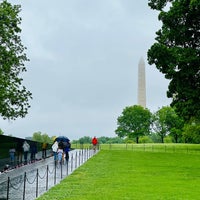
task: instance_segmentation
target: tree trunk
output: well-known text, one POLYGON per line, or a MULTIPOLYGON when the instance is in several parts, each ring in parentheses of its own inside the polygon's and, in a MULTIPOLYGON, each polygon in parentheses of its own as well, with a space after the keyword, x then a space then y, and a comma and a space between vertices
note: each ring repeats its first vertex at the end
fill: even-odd
POLYGON ((164 138, 165 137, 161 136, 161 143, 164 143, 164 138))
POLYGON ((175 134, 175 142, 178 143, 178 136, 179 135, 175 134))

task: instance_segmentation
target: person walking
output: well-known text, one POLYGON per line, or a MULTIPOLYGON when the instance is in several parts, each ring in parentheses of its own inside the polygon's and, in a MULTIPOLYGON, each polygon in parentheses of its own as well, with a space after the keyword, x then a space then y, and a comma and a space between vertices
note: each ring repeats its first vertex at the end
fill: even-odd
POLYGON ((55 140, 52 146, 52 149, 55 163, 57 160, 57 156, 58 146, 58 142, 56 141, 55 140))
POLYGON ((42 147, 42 158, 45 159, 47 155, 47 152, 46 154, 47 150, 48 144, 49 143, 43 142, 42 147))
POLYGON ((97 144, 98 144, 98 140, 95 135, 92 139, 92 143, 94 152, 96 152, 97 144))
POLYGON ((15 163, 15 152, 16 152, 14 147, 12 147, 9 149, 10 161, 12 165, 15 163))
POLYGON ((63 156, 63 149, 59 147, 58 148, 57 152, 58 158, 58 163, 62 164, 63 156))
POLYGON ((24 157, 24 164, 27 164, 28 153, 30 149, 30 146, 27 141, 24 141, 23 145, 24 157))
POLYGON ((30 145, 31 161, 32 162, 34 162, 36 160, 37 148, 36 142, 32 141, 30 145))
POLYGON ((16 148, 17 160, 17 164, 20 165, 22 164, 22 160, 23 148, 23 140, 19 138, 18 137, 16 142, 17 142, 16 148))
POLYGON ((69 153, 71 146, 70 140, 68 140, 68 141, 64 143, 64 150, 66 163, 68 163, 69 159, 69 153))

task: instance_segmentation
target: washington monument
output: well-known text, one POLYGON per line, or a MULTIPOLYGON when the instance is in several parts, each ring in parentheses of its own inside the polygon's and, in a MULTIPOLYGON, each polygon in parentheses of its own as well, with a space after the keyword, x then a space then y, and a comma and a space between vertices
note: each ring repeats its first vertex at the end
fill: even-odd
POLYGON ((145 108, 146 108, 146 86, 145 71, 145 63, 143 59, 144 58, 141 58, 138 65, 138 105, 140 105, 145 108))

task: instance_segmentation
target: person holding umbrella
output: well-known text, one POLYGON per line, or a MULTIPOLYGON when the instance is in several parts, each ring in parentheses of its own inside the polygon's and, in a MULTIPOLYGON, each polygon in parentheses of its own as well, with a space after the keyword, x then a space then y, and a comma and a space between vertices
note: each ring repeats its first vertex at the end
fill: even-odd
POLYGON ((66 163, 68 163, 69 159, 69 152, 71 148, 71 144, 69 139, 68 141, 64 143, 64 150, 66 163))
MULTIPOLYGON (((68 163, 69 157, 69 153, 71 146, 69 138, 65 136, 60 136, 55 139, 58 143, 58 149, 61 149, 63 150, 63 159, 64 157, 65 155, 66 163, 68 163)), ((60 152, 61 155, 61 151, 59 150, 60 152)))

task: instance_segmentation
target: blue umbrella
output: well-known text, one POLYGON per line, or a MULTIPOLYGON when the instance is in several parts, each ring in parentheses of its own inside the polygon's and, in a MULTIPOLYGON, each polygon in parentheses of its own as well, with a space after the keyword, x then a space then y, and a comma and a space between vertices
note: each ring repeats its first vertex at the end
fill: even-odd
POLYGON ((69 148, 70 150, 70 146, 71 147, 69 138, 65 136, 60 136, 55 139, 55 140, 59 143, 60 147, 64 149, 65 148, 69 148))
POLYGON ((58 136, 55 140, 58 142, 62 141, 63 142, 69 142, 70 141, 68 137, 64 136, 58 136))

